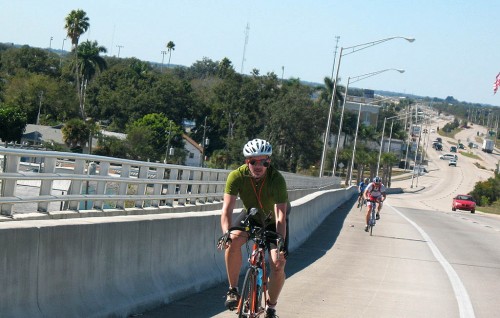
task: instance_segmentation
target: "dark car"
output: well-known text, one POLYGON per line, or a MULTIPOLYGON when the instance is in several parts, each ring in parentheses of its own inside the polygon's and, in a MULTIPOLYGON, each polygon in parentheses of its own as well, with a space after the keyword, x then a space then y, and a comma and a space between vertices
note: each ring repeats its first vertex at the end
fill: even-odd
POLYGON ((458 145, 459 150, 460 149, 465 149, 465 148, 464 144, 460 143, 458 145))
POLYGON ((469 211, 472 213, 475 213, 476 204, 474 199, 472 196, 468 195, 457 195, 457 196, 453 198, 452 205, 452 211, 460 210, 464 210, 469 211))
POLYGON ((451 146, 450 148, 450 152, 455 152, 456 154, 457 150, 457 147, 455 146, 451 146))
POLYGON ((442 144, 438 142, 434 142, 432 146, 435 150, 441 151, 442 149, 442 144))

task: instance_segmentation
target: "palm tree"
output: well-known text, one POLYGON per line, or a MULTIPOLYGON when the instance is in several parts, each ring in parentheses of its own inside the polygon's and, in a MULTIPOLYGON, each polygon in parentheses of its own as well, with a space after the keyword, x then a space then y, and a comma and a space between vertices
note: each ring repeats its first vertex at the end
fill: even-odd
POLYGON ((80 71, 80 76, 83 82, 90 81, 94 76, 97 72, 101 72, 107 68, 107 64, 105 59, 98 54, 102 53, 106 53, 107 49, 103 46, 99 46, 97 41, 91 41, 93 42, 87 40, 80 45, 78 49, 78 67, 80 71))
POLYGON ((171 54, 174 49, 175 51, 175 45, 173 41, 169 41, 166 46, 169 53, 168 68, 170 64, 171 54))
POLYGON ((75 69, 77 93, 79 97, 81 114, 83 119, 85 115, 83 111, 83 95, 81 92, 80 83, 80 79, 78 65, 78 45, 80 36, 87 31, 90 26, 88 18, 85 11, 80 9, 76 10, 72 10, 68 15, 65 20, 66 21, 65 28, 67 31, 67 35, 71 40, 75 56, 75 63, 76 71, 75 69))
POLYGON ((77 152, 81 152, 84 146, 87 142, 89 140, 90 132, 89 128, 83 120, 75 118, 69 121, 62 127, 61 131, 63 135, 63 140, 66 145, 73 151, 77 152))
MULTIPOLYGON (((321 90, 320 99, 320 101, 330 104, 331 102, 332 93, 334 84, 334 81, 330 78, 325 76, 324 81, 324 86, 321 90)), ((343 102, 343 97, 341 88, 337 85, 336 89, 335 98, 334 109, 336 109, 337 101, 343 102)))
POLYGON ((358 175, 356 179, 356 184, 358 184, 364 179, 365 169, 366 168, 368 164, 370 159, 369 154, 369 152, 365 147, 359 146, 359 149, 356 151, 355 156, 355 164, 357 164, 358 175))
POLYGON ((382 179, 385 185, 389 187, 390 187, 391 183, 392 173, 392 168, 394 164, 398 161, 398 159, 394 153, 384 153, 381 155, 382 169, 382 179))
POLYGON ((79 91, 80 101, 80 108, 82 116, 85 120, 85 92, 88 82, 94 77, 97 72, 100 72, 107 68, 107 64, 104 58, 99 55, 101 53, 106 53, 107 49, 103 46, 99 46, 97 41, 90 41, 88 40, 81 43, 77 50, 77 65, 74 66, 80 72, 76 75, 81 81, 81 87, 79 91))

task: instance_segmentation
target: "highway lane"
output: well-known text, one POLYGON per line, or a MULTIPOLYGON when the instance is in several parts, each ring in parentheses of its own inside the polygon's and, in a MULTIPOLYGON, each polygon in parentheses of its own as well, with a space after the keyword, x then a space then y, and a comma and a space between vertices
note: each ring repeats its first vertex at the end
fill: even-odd
MULTIPOLYGON (((443 212, 394 206, 392 202, 404 199, 410 201, 423 193, 406 193, 391 196, 372 237, 363 231, 363 214, 354 205, 354 200, 330 216, 306 244, 289 257, 287 269, 288 277, 279 304, 279 317, 460 317, 460 307, 457 299, 464 290, 468 296, 460 300, 461 306, 467 309, 472 306, 473 314, 466 310, 464 317, 493 317, 500 309, 496 301, 499 290, 500 266, 500 247, 496 244, 500 237, 500 219, 480 214, 471 215, 467 212, 443 212), (430 242, 434 245, 459 279, 451 278, 430 247, 430 242), (425 238, 407 219, 415 223, 427 234, 425 238), (451 282, 463 285, 463 289, 454 290, 451 282)), ((220 285, 145 314, 141 317, 234 317, 234 313, 223 310, 223 296, 226 286, 220 285)))
MULTIPOLYGON (((303 246, 290 255, 287 266, 287 280, 279 302, 278 315, 283 318, 290 317, 431 317, 458 317, 458 307, 449 281, 442 268, 417 230, 395 211, 388 207, 384 211, 381 222, 375 227, 374 236, 370 237, 364 230, 363 212, 356 208, 354 199, 329 217, 303 246)), ((140 317, 234 317, 234 312, 224 311, 222 298, 227 286, 221 285, 144 314, 140 317)))
POLYGON ((496 317, 500 308, 497 299, 500 289, 500 244, 500 218, 479 213, 473 214, 466 212, 443 212, 427 210, 410 209, 401 207, 396 209, 423 229, 435 245, 463 285, 463 291, 468 293, 470 300, 462 300, 463 303, 469 301, 473 308, 476 317, 496 317))
MULTIPOLYGON (((354 199, 333 213, 303 246, 290 255, 287 266, 287 280, 278 305, 278 314, 281 318, 292 317, 392 317, 496 317, 500 311, 500 304, 496 301, 500 288, 500 217, 480 213, 472 214, 466 211, 451 212, 451 198, 457 194, 470 192, 477 181, 485 180, 493 175, 492 170, 479 169, 473 164, 478 160, 459 155, 458 167, 449 167, 447 161, 438 159, 440 153, 429 147, 429 173, 414 179, 394 181, 392 186, 407 189, 407 193, 390 195, 380 221, 376 227, 372 238, 363 231, 364 221, 363 213, 356 208, 354 199)), ((141 317, 235 317, 234 312, 224 311, 223 304, 226 285, 220 285, 146 313, 141 313, 141 317)), ((445 138, 445 142, 454 140, 445 138)))
MULTIPOLYGON (((356 209, 354 199, 332 214, 304 245, 290 256, 287 266, 287 281, 280 299, 278 314, 283 317, 494 317, 500 310, 500 305, 495 301, 500 289, 500 248, 497 243, 500 238, 500 218, 479 213, 438 211, 427 208, 408 208, 400 202, 420 202, 426 194, 425 189, 417 192, 391 195, 372 237, 363 231, 363 213, 356 209), (438 250, 444 261, 438 259, 433 248, 438 250), (425 236, 411 223, 413 222, 422 230, 425 236), (452 285, 464 286, 456 290, 452 285)), ((227 286, 220 285, 145 314, 140 317, 234 317, 234 313, 223 309, 223 295, 227 286)))

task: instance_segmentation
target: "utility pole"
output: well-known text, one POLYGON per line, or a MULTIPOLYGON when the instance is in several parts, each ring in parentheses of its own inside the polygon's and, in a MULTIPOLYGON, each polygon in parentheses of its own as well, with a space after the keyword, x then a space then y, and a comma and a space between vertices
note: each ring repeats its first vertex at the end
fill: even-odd
POLYGON ((40 116, 42 103, 43 95, 44 92, 42 91, 40 91, 39 96, 39 107, 37 116, 36 125, 39 125, 40 123, 40 116))
POLYGON ((117 48, 118 46, 118 54, 117 56, 119 59, 120 55, 121 48, 125 47, 122 45, 116 45, 117 48))
POLYGON ((172 133, 172 122, 171 120, 169 124, 168 137, 167 146, 166 148, 165 159, 164 163, 167 164, 168 162, 168 156, 171 155, 171 156, 174 155, 174 150, 172 147, 170 150, 170 145, 172 133))
POLYGON ((205 149, 208 144, 209 144, 209 140, 210 139, 206 138, 206 132, 208 127, 207 126, 207 115, 204 120, 204 126, 202 144, 202 154, 201 163, 201 167, 203 167, 205 166, 204 161, 205 163, 205 149))

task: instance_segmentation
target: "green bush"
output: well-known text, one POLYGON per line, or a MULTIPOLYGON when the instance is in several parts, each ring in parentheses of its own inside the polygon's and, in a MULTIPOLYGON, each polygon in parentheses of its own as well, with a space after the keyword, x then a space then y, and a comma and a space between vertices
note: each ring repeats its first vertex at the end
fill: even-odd
POLYGON ((495 176, 490 178, 485 181, 477 182, 473 190, 470 194, 474 197, 475 201, 481 206, 486 206, 491 204, 496 201, 500 200, 500 174, 496 173, 495 176))
POLYGON ((481 206, 487 206, 489 205, 489 201, 487 197, 485 196, 481 196, 479 204, 481 206))

